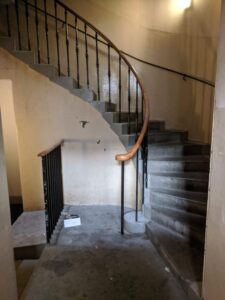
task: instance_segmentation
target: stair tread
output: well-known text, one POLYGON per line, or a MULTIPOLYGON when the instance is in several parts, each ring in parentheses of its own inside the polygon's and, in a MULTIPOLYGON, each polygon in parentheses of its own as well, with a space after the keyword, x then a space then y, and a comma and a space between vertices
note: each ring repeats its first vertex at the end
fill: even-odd
POLYGON ((158 205, 153 207, 152 208, 153 211, 157 211, 158 214, 162 214, 167 216, 175 220, 176 223, 178 221, 183 224, 188 225, 188 227, 197 232, 202 232, 202 229, 205 229, 205 220, 206 220, 205 216, 189 212, 183 211, 182 210, 168 207, 160 206, 162 205, 158 205), (159 212, 156 207, 157 207, 161 210, 159 212))
POLYGON ((169 189, 158 189, 152 188, 151 191, 153 193, 158 193, 171 196, 178 198, 183 198, 181 199, 189 200, 193 201, 200 202, 205 205, 206 205, 207 197, 208 194, 203 192, 193 191, 184 191, 169 189), (202 200, 196 199, 200 196, 203 196, 201 197, 206 199, 204 200, 202 200))
POLYGON ((166 262, 175 274, 177 276, 183 280, 188 281, 202 281, 202 272, 204 252, 200 249, 194 247, 188 242, 183 237, 169 229, 152 221, 147 224, 147 233, 150 238, 162 257, 166 262))
MULTIPOLYGON (((151 147, 155 147, 159 145, 162 146, 176 146, 176 145, 180 146, 180 145, 184 146, 188 145, 186 146, 204 146, 209 147, 210 145, 211 144, 199 143, 201 142, 196 143, 191 141, 186 140, 188 141, 174 141, 162 142, 156 143, 152 145, 149 146, 151 147)), ((185 132, 184 130, 183 132, 185 132)))
POLYGON ((156 157, 158 156, 150 157, 147 159, 150 161, 161 161, 180 162, 209 162, 210 157, 208 156, 210 155, 186 155, 184 156, 165 156, 161 157, 163 156, 156 157))
POLYGON ((174 172, 153 172, 155 173, 151 173, 150 176, 159 176, 167 178, 173 178, 183 180, 183 179, 191 181, 208 181, 208 176, 209 176, 208 172, 178 172, 180 173, 174 172))
MULTIPOLYGON (((177 130, 173 129, 175 130, 164 130, 152 131, 148 132, 148 136, 150 136, 154 134, 154 135, 157 134, 157 135, 164 134, 179 133, 185 133, 188 131, 183 131, 177 130)), ((123 136, 136 136, 136 134, 134 133, 130 134, 123 134, 123 136)))

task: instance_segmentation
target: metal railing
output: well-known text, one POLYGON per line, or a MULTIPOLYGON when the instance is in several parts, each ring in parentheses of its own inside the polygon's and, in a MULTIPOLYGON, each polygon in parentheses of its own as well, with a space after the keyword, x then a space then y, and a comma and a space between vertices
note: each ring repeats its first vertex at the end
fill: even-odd
POLYGON ((39 155, 42 159, 43 184, 44 190, 45 211, 46 219, 46 230, 47 242, 49 243, 53 232, 58 221, 62 211, 64 207, 63 194, 62 166, 61 150, 62 142, 49 149, 40 153, 39 155))
MULTIPOLYGON (((109 108, 116 103, 118 110, 118 122, 128 122, 128 134, 131 134, 131 124, 135 123, 136 142, 126 154, 116 154, 116 160, 121 162, 122 173, 121 176, 121 220, 123 219, 124 211, 124 172, 125 162, 135 157, 138 165, 139 153, 139 149, 142 149, 143 167, 143 172, 146 170, 147 158, 146 154, 147 140, 146 134, 148 130, 149 116, 149 102, 142 83, 138 75, 124 54, 100 31, 90 23, 63 3, 57 0, 48 1, 44 0, 35 0, 32 2, 25 0, 15 0, 15 5, 6 6, 7 25, 6 32, 8 36, 16 37, 19 50, 33 50, 37 55, 37 59, 38 63, 53 64, 57 69, 58 76, 69 76, 75 79, 77 88, 85 87, 93 90, 97 96, 96 102, 102 99, 109 102, 109 108), (101 73, 107 70, 106 74, 107 80, 103 79, 101 73), (95 53, 95 61, 93 66, 93 48, 95 53), (14 21, 17 26, 11 26, 14 21), (101 63, 104 59, 108 63, 101 63), (114 76, 117 80, 111 78, 114 76)), ((137 212, 139 200, 138 197, 138 168, 136 168, 136 221, 138 216, 137 212)), ((122 220, 121 223, 121 233, 124 234, 124 228, 122 220)), ((144 173, 142 179, 142 186, 144 186, 144 173)), ((144 199, 143 193, 141 198, 144 199)))

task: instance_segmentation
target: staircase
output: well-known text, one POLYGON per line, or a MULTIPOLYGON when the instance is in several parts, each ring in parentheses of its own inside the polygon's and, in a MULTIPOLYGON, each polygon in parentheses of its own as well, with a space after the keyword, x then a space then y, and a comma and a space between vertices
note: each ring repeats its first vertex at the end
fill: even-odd
MULTIPOLYGON (((157 247, 163 243, 162 236, 173 235, 173 241, 187 245, 199 245, 199 249, 203 248, 204 240, 209 170, 209 161, 210 149, 209 145, 190 142, 186 131, 165 129, 165 121, 155 120, 148 121, 148 102, 141 83, 136 73, 125 57, 120 52, 108 39, 93 26, 59 1, 44 1, 44 8, 37 0, 33 5, 27 1, 19 0, 15 4, 0 7, 1 22, 0 27, 0 46, 33 69, 87 102, 100 112, 129 152, 123 155, 118 155, 116 159, 122 162, 122 191, 123 189, 124 161, 136 157, 138 177, 143 189, 142 204, 137 195, 136 204, 136 210, 133 214, 132 220, 125 217, 125 228, 135 232, 139 224, 143 230, 147 222, 147 232, 157 247), (116 76, 117 92, 112 89, 112 76, 116 76), (65 58, 60 55, 60 44, 63 38, 65 58), (102 76, 101 69, 101 61, 106 60, 102 64, 106 74, 102 76), (68 21, 68 14, 76 22, 72 24, 68 21), (55 44, 52 55, 50 50, 53 39, 55 44), (143 203, 143 214, 138 209, 143 203), (142 151, 142 155, 138 155, 139 147, 142 151), (63 12, 58 18, 60 8, 63 12), (71 65, 76 65, 76 69, 72 69, 71 65), (91 64, 94 60, 95 69, 91 64), (79 73, 81 66, 84 70, 79 73), (31 35, 31 28, 35 34, 31 35), (107 78, 106 89, 104 83, 107 78), (45 38, 45 43, 40 42, 45 38), (24 19, 21 23, 22 15, 24 19)), ((124 202, 122 193, 121 232, 123 234, 124 202)), ((160 251, 169 255, 160 247, 160 251)), ((138 179, 135 186, 138 190, 138 179)))

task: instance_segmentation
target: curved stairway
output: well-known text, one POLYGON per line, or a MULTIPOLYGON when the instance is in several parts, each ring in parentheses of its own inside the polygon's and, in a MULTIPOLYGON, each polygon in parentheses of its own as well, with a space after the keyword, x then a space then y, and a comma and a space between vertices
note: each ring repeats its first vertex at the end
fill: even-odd
MULTIPOLYGON (((126 79, 128 83, 128 111, 121 109, 121 102, 117 103, 111 99, 111 83, 112 61, 110 57, 110 49, 113 45, 105 36, 96 31, 96 53, 97 87, 94 91, 90 86, 90 76, 88 72, 90 65, 88 50, 90 34, 87 30, 87 26, 95 30, 93 26, 77 15, 60 1, 56 1, 55 15, 57 19, 57 8, 65 9, 65 20, 56 19, 56 45, 60 43, 59 32, 59 26, 62 22, 65 38, 64 42, 67 47, 67 62, 64 61, 65 66, 60 65, 60 57, 58 52, 58 66, 50 63, 51 54, 47 53, 43 58, 39 43, 40 36, 40 15, 45 16, 45 38, 47 43, 51 33, 48 27, 49 18, 53 17, 47 13, 47 5, 44 10, 39 9, 36 2, 35 6, 26 1, 20 0, 15 5, 1 6, 3 16, 6 7, 6 15, 0 28, 0 46, 8 51, 13 55, 27 64, 33 69, 46 76, 55 83, 60 85, 89 103, 99 111, 118 136, 127 149, 136 143, 138 132, 142 130, 143 122, 142 117, 143 113, 138 106, 139 96, 138 85, 132 91, 131 82, 131 75, 132 67, 128 65, 128 73, 126 79), (70 50, 70 38, 67 31, 72 28, 75 32, 74 39, 76 44, 74 54, 78 60, 77 67, 79 67, 79 47, 77 37, 81 32, 85 47, 83 50, 86 58, 87 76, 87 83, 81 84, 81 79, 78 72, 76 80, 71 74, 69 58, 71 59, 70 50), (98 34, 108 42, 106 54, 108 55, 108 102, 100 93, 102 89, 99 74, 99 55, 98 51, 100 42, 98 34), (29 29, 32 19, 36 28, 36 37, 30 37, 29 29), (20 13, 26 18, 27 28, 21 31, 21 24, 20 13), (70 25, 67 18, 69 13, 75 16, 75 28, 70 25), (135 95, 136 90, 136 109, 131 110, 132 99, 135 95), (85 24, 84 31, 77 27, 78 19, 85 24), (11 19, 14 13, 15 19, 11 19)), ((147 138, 148 146, 147 182, 144 198, 144 215, 147 219, 167 227, 190 239, 194 239, 201 243, 204 241, 205 218, 208 182, 209 162, 209 145, 200 144, 188 142, 188 135, 187 131, 167 130, 163 121, 150 121, 147 138)), ((118 89, 119 98, 121 98, 122 83, 120 77, 118 89)), ((122 68, 120 56, 119 67, 122 68)), ((121 69, 119 69, 119 75, 121 78, 121 69)), ((125 57, 123 62, 127 63, 125 57)))

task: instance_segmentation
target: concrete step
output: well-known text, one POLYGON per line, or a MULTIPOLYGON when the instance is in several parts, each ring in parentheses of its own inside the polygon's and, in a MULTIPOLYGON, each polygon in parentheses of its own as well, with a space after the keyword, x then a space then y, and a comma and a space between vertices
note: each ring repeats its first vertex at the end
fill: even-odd
POLYGON ((171 230, 152 221, 147 224, 146 228, 146 232, 151 241, 154 245, 157 251, 168 267, 175 276, 180 282, 184 288, 188 295, 188 299, 193 300, 201 300, 201 288, 202 274, 204 254, 203 250, 195 247, 188 242, 182 237, 171 230))
POLYGON ((45 216, 45 211, 33 211, 31 212, 23 212, 15 222, 12 227, 14 255, 16 259, 35 259, 39 258, 46 244, 46 239, 45 216))
POLYGON ((115 112, 116 110, 116 104, 102 101, 91 101, 90 104, 94 107, 101 113, 104 114, 102 113, 109 112, 115 112))
POLYGON ((202 244, 204 243, 205 229, 205 217, 181 211, 176 209, 167 208, 160 206, 152 207, 151 216, 152 220, 157 223, 169 228, 183 236, 190 241, 194 240, 202 244))
MULTIPOLYGON (((161 188, 156 189, 158 188, 151 189, 151 191, 161 193, 168 195, 169 195, 180 198, 196 200, 197 201, 201 201, 205 203, 207 202, 207 198, 208 196, 207 192, 191 191, 185 191, 179 190, 167 189, 163 187, 159 187, 161 188)), ((149 192, 150 194, 150 190, 148 187, 149 192)))
MULTIPOLYGON (((149 144, 154 143, 166 142, 171 141, 183 141, 187 139, 187 132, 183 131, 169 130, 165 130, 163 131, 153 131, 148 133, 148 142, 149 144)), ((136 138, 136 134, 125 134, 121 136, 120 137, 121 141, 127 146, 132 146, 135 142, 136 138)))
POLYGON ((156 172, 209 172, 209 156, 205 156, 201 155, 203 156, 195 156, 173 157, 150 157, 148 161, 148 171, 149 173, 156 172))
POLYGON ((53 78, 57 77, 57 70, 55 66, 48 64, 34 64, 29 66, 38 72, 42 74, 52 80, 53 78))
POLYGON ((145 217, 143 213, 144 212, 138 211, 138 219, 136 222, 135 215, 135 211, 130 211, 132 212, 125 213, 124 218, 124 226, 125 230, 129 233, 136 234, 141 234, 145 233, 145 231, 146 225, 149 220, 145 218, 145 217))
POLYGON ((206 216, 206 212, 207 208, 206 203, 202 202, 203 201, 198 201, 182 198, 175 197, 171 195, 167 195, 163 193, 161 193, 151 192, 150 199, 151 197, 151 204, 152 208, 153 208, 159 205, 163 207, 167 207, 180 210, 184 212, 188 212, 204 216, 206 216))
POLYGON ((207 205, 206 201, 200 201, 193 198, 187 197, 179 197, 174 195, 163 193, 159 191, 154 191, 153 189, 150 193, 151 204, 153 208, 154 207, 158 205, 165 207, 169 207, 173 209, 179 209, 179 210, 197 214, 204 216, 206 216, 207 205))
POLYGON ((169 142, 165 143, 151 144, 149 145, 148 154, 150 158, 151 158, 155 156, 158 157, 163 156, 170 157, 174 157, 194 155, 210 155, 210 145, 206 144, 187 142, 169 142))
POLYGON ((1 47, 9 51, 14 51, 15 49, 15 42, 14 38, 2 36, 0 36, 0 47, 1 47))
POLYGON ((75 88, 71 90, 71 93, 81 98, 86 101, 92 101, 96 98, 95 97, 94 91, 91 90, 87 88, 75 88))
POLYGON ((10 53, 13 55, 20 60, 21 60, 25 63, 29 65, 35 64, 35 55, 33 51, 27 51, 23 50, 19 51, 20 50, 15 50, 10 53))
MULTIPOLYGON (((128 122, 124 122, 122 123, 112 123, 111 128, 119 135, 128 134, 129 129, 130 131, 130 133, 136 133, 137 127, 136 122, 134 122, 130 123, 130 127, 128 122)), ((149 132, 154 131, 160 131, 164 130, 165 126, 165 123, 162 121, 153 121, 153 120, 149 122, 149 132)), ((140 132, 143 125, 141 124, 143 123, 139 123, 138 126, 138 132, 140 132)))
POLYGON ((156 188, 160 189, 160 188, 176 190, 191 191, 195 191, 200 192, 207 193, 208 189, 208 173, 204 173, 196 172, 197 173, 189 172, 184 172, 182 173, 156 173, 148 174, 148 186, 153 189, 156 188))
MULTIPOLYGON (((122 122, 128 122, 129 116, 128 112, 121 112, 121 114, 120 114, 117 112, 106 112, 102 114, 105 119, 109 124, 122 122)), ((130 113, 130 122, 135 121, 137 116, 136 113, 130 113)), ((140 119, 141 119, 142 114, 140 112, 138 115, 139 120, 140 119)))
POLYGON ((52 81, 68 90, 73 90, 75 85, 76 85, 76 81, 71 77, 67 76, 56 76, 52 78, 52 81))

